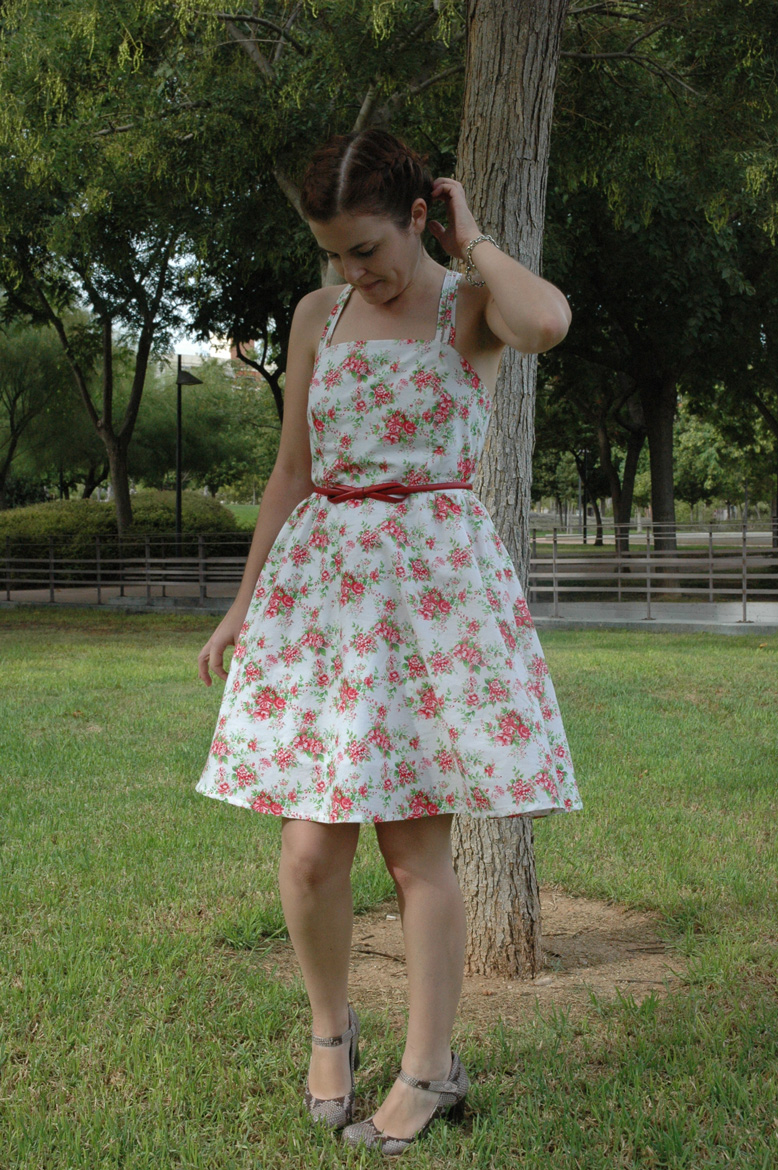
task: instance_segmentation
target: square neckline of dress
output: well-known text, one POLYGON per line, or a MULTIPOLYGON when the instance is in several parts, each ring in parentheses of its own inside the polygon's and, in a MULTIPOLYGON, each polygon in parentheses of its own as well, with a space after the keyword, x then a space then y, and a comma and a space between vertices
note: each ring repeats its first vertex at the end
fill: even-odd
POLYGON ((325 326, 326 336, 322 338, 323 344, 319 347, 323 350, 337 348, 344 345, 357 345, 361 346, 374 343, 393 344, 415 344, 429 346, 439 341, 443 344, 452 344, 443 335, 440 321, 442 308, 452 277, 456 278, 454 302, 452 307, 455 314, 459 290, 459 275, 455 270, 445 269, 438 298, 435 333, 431 339, 405 338, 358 338, 351 340, 332 342, 332 337, 342 317, 344 311, 356 286, 347 284, 346 296, 342 291, 336 303, 339 309, 336 319, 330 327, 325 326))
POLYGON ((314 370, 318 367, 319 362, 327 350, 337 349, 343 346, 364 346, 376 344, 391 345, 418 345, 426 347, 432 346, 437 340, 443 351, 453 350, 462 366, 474 379, 478 390, 488 395, 489 392, 481 377, 472 365, 456 348, 451 338, 462 275, 453 269, 446 269, 439 296, 436 332, 432 339, 402 338, 361 338, 335 342, 330 341, 344 309, 356 286, 347 286, 348 290, 347 295, 340 294, 336 306, 339 310, 334 323, 327 321, 317 349, 314 370), (452 303, 452 321, 441 329, 441 314, 447 293, 447 286, 452 279, 456 281, 452 303))

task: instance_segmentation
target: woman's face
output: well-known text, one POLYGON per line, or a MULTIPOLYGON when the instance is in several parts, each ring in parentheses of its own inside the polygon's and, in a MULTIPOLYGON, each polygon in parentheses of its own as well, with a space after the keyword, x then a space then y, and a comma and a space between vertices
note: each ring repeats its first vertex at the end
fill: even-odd
POLYGON ((369 304, 384 304, 400 294, 411 282, 422 254, 421 236, 426 220, 426 204, 420 199, 413 204, 409 228, 399 228, 393 220, 382 215, 342 213, 326 223, 308 222, 320 248, 344 281, 355 286, 369 304))

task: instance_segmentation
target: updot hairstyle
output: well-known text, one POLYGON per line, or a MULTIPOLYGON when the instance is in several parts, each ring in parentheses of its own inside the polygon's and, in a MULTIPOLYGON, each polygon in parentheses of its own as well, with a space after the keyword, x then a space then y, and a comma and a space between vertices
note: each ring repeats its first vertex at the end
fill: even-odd
POLYGON ((427 156, 421 156, 394 135, 381 129, 373 128, 355 134, 337 135, 315 151, 304 176, 301 194, 302 209, 306 218, 315 222, 326 223, 341 213, 384 215, 401 228, 407 228, 411 221, 411 208, 416 198, 424 198, 429 209, 433 181, 431 173, 426 165, 427 156))

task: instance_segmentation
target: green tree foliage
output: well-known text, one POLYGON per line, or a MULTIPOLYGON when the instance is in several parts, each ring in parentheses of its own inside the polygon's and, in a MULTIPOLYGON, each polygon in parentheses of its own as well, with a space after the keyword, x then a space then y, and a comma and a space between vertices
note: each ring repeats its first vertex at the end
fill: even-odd
MULTIPOLYGON (((183 4, 160 0, 71 0, 55 14, 40 0, 7 0, 0 17, 0 279, 8 287, 10 311, 50 323, 56 328, 88 416, 106 448, 121 524, 131 522, 127 453, 138 413, 150 355, 193 316, 199 334, 232 333, 239 341, 260 340, 280 413, 280 382, 292 304, 317 278, 315 250, 294 210, 301 168, 313 145, 336 129, 400 118, 433 143, 426 94, 456 85, 461 67, 461 26, 453 3, 374 3, 272 4, 231 16, 210 0, 183 4), (135 361, 132 389, 121 415, 116 409, 112 352, 117 329, 133 341, 135 361), (74 333, 66 328, 63 310, 76 304, 90 308, 92 326, 74 333), (100 371, 100 396, 89 391, 90 370, 100 371)), ((443 140, 450 149, 456 133, 449 119, 443 140)))
POLYGON ((51 328, 35 328, 16 323, 8 325, 0 335, 0 509, 7 507, 6 487, 14 460, 19 454, 20 446, 31 434, 33 422, 38 424, 53 400, 57 397, 67 376, 58 339, 51 328))
MULTIPOLYGON (((186 486, 205 487, 214 496, 227 491, 248 499, 263 488, 275 461, 280 433, 280 425, 269 388, 243 372, 238 362, 224 363, 212 359, 197 367, 197 375, 204 384, 182 388, 182 471, 186 486)), ((169 371, 159 375, 146 389, 138 420, 135 439, 130 454, 130 468, 133 478, 149 486, 172 488, 175 483, 176 391, 174 377, 169 371)))
MULTIPOLYGON (((173 331, 183 326, 195 284, 191 256, 204 219, 187 177, 200 168, 212 143, 213 122, 200 116, 218 100, 203 52, 188 55, 171 5, 136 4, 119 0, 99 6, 88 0, 74 0, 54 17, 49 6, 32 0, 8 0, 0 18, 0 149, 0 278, 6 287, 8 311, 50 323, 58 334, 88 416, 106 448, 121 526, 131 520, 127 457, 153 344, 163 346, 173 331), (113 348, 117 330, 133 345, 134 365, 131 390, 121 415, 115 410, 113 348), (89 326, 69 329, 65 311, 79 304, 90 309, 89 326), (95 398, 89 384, 93 369, 99 372, 100 394, 95 398)), ((240 124, 236 111, 230 112, 230 124, 240 124)))
POLYGON ((212 229, 204 238, 197 257, 210 292, 200 298, 193 324, 198 336, 228 336, 241 344, 258 342, 256 366, 272 389, 279 417, 283 417, 281 384, 293 308, 299 299, 325 276, 298 202, 302 174, 313 147, 333 134, 378 124, 391 127, 429 151, 431 166, 451 170, 458 132, 456 114, 463 63, 462 15, 458 3, 423 0, 327 0, 314 6, 281 0, 256 6, 251 13, 211 0, 181 4, 189 35, 205 42, 214 39, 234 45, 229 67, 242 77, 262 120, 262 152, 254 157, 254 168, 212 214, 212 229))
MULTIPOLYGON (((546 274, 569 293, 574 312, 573 326, 566 342, 549 356, 549 372, 559 374, 571 400, 590 403, 589 416, 599 413, 600 449, 606 474, 615 479, 605 451, 628 420, 635 448, 613 499, 622 498, 621 519, 627 521, 642 428, 650 449, 653 518, 669 527, 666 546, 674 547, 673 430, 678 389, 700 388, 695 371, 704 370, 709 385, 724 374, 723 364, 715 371, 708 359, 714 353, 722 356, 729 344, 733 306, 743 313, 756 287, 747 256, 753 247, 764 257, 771 252, 776 220, 776 133, 778 118, 774 80, 778 59, 778 31, 773 6, 761 0, 748 4, 727 0, 706 4, 694 2, 681 6, 664 2, 571 5, 556 107, 557 117, 549 187, 546 274)), ((753 346, 758 327, 755 320, 745 331, 753 346)))

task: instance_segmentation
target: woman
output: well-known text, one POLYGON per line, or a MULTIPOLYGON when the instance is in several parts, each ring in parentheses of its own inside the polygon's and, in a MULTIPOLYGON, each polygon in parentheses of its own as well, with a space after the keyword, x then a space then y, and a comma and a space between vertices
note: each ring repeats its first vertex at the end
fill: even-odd
POLYGON ((210 686, 210 670, 228 683, 199 793, 283 818, 279 881, 282 906, 313 1011, 313 1043, 305 1101, 312 1118, 389 1154, 401 1153, 436 1117, 461 1108, 469 1079, 449 1045, 462 983, 466 922, 450 851, 451 816, 542 815, 582 808, 551 679, 511 561, 469 482, 481 451, 502 351, 507 344, 525 353, 546 351, 564 338, 572 316, 563 293, 509 257, 479 231, 458 181, 431 177, 417 154, 389 133, 372 130, 335 138, 314 155, 304 181, 301 203, 317 243, 345 284, 310 292, 296 307, 290 337, 283 426, 278 458, 263 498, 246 569, 235 603, 199 655, 199 675, 210 686), (405 944, 410 1001, 407 1037, 399 1076, 377 1112, 365 1122, 351 1123, 359 1026, 347 989, 352 922, 350 871, 362 822, 374 822, 381 851, 397 888, 405 944), (468 261, 467 280, 433 260, 422 244, 426 227, 451 257, 468 261), (426 220, 433 199, 446 205, 448 226, 426 220), (228 674, 222 664, 226 646, 236 646, 228 674))

